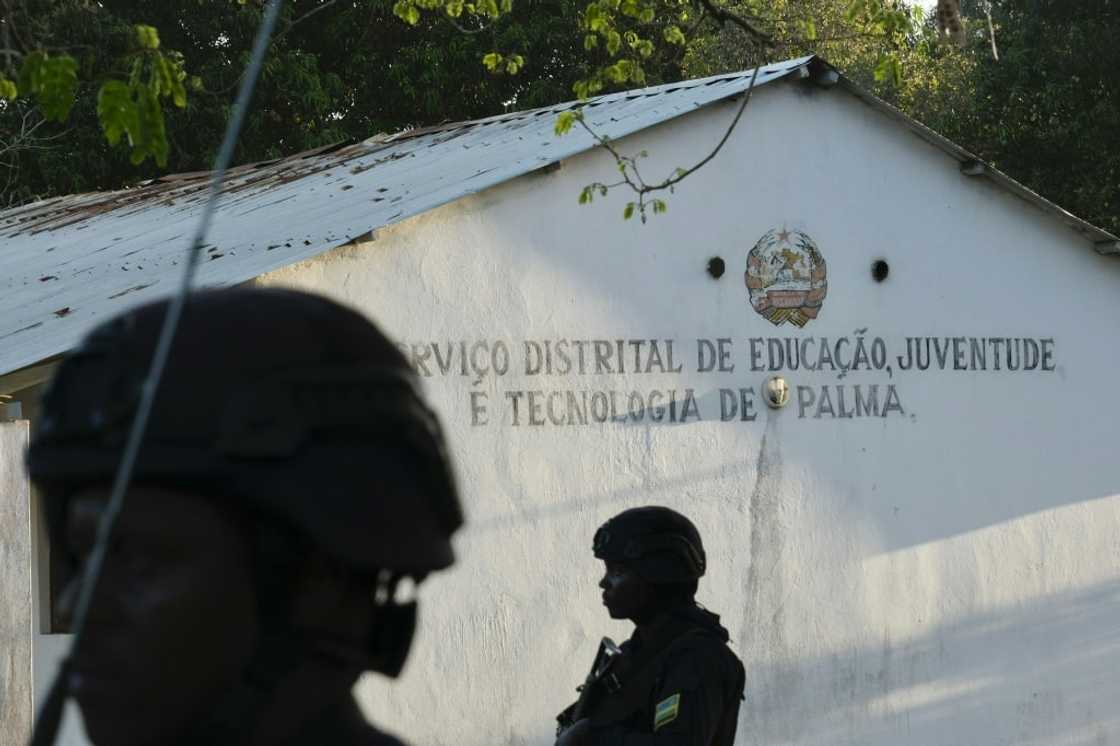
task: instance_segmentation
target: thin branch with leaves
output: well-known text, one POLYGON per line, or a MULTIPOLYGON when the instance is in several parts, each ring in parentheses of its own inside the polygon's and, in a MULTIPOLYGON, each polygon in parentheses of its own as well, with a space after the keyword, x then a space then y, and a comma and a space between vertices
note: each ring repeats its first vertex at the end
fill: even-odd
POLYGON ((706 156, 689 168, 678 168, 667 178, 657 183, 651 184, 645 181, 639 170, 638 159, 648 156, 645 150, 634 156, 624 156, 616 149, 611 139, 594 131, 587 123, 581 111, 574 112, 573 120, 592 136, 615 159, 623 178, 612 184, 597 182, 585 186, 578 201, 583 204, 591 202, 596 192, 605 197, 611 189, 625 185, 637 195, 637 201, 628 202, 624 210, 624 219, 630 219, 636 212, 644 224, 647 220, 647 208, 655 214, 667 212, 667 203, 659 198, 649 199, 649 195, 663 191, 673 192, 676 185, 702 168, 717 156, 737 126, 751 98, 761 66, 754 69, 735 115, 719 141, 706 156))
MULTIPOLYGON (((738 125, 751 99, 761 65, 756 65, 734 117, 713 149, 691 167, 675 169, 670 177, 651 183, 641 175, 639 160, 647 155, 644 151, 635 156, 624 155, 609 137, 595 131, 578 108, 561 113, 554 128, 559 136, 577 124, 594 138, 615 160, 622 178, 615 183, 595 182, 584 187, 579 196, 580 204, 589 204, 597 196, 605 196, 618 187, 630 190, 637 199, 626 203, 623 213, 625 219, 638 215, 644 224, 650 212, 658 214, 668 211, 665 199, 650 196, 665 190, 672 194, 675 186, 713 160, 722 149, 738 125)), ((598 47, 601 38, 611 57, 622 57, 576 85, 577 94, 583 99, 602 87, 603 81, 645 83, 640 59, 651 56, 650 41, 635 31, 652 22, 657 16, 657 0, 633 1, 627 4, 589 3, 583 22, 586 32, 585 47, 589 50, 598 47), (616 5, 619 12, 611 12, 616 5)), ((695 34, 704 20, 709 19, 720 26, 730 24, 741 32, 747 44, 763 51, 773 51, 777 46, 774 37, 760 26, 761 18, 733 10, 715 0, 689 0, 689 4, 700 13, 700 19, 689 28, 690 35, 695 34)), ((913 17, 881 0, 850 0, 848 15, 852 18, 862 15, 882 38, 889 39, 904 36, 913 31, 913 17)), ((684 46, 687 39, 677 24, 663 28, 666 43, 684 46)), ((876 75, 896 78, 901 74, 896 60, 884 58, 876 75)), ((679 18, 683 22, 689 14, 681 11, 679 18)), ((815 28, 811 28, 812 37, 816 39, 815 28)))

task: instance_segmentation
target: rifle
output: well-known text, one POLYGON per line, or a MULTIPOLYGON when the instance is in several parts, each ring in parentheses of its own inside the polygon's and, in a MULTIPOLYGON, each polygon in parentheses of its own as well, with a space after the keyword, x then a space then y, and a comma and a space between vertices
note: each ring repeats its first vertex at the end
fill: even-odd
POLYGON ((590 670, 582 685, 576 687, 579 694, 577 701, 557 715, 557 737, 581 719, 585 718, 598 684, 602 683, 610 693, 617 692, 621 687, 621 683, 611 669, 622 652, 618 645, 608 637, 603 637, 590 670))

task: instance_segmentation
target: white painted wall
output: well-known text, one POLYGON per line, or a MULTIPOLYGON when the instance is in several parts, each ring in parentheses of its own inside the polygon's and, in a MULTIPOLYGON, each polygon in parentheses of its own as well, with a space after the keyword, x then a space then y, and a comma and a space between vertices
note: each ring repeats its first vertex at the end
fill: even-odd
MULTIPOLYGON (((549 744, 554 713, 569 701, 601 634, 628 635, 600 609, 590 542, 596 525, 625 506, 661 502, 695 519, 709 548, 710 570, 701 587, 702 602, 722 614, 749 672, 739 743, 854 744, 1104 744, 1120 742, 1120 542, 1120 471, 1115 460, 1120 263, 1102 258, 1068 229, 984 181, 962 178, 954 161, 846 94, 776 86, 761 91, 723 154, 671 196, 669 212, 646 225, 620 220, 624 196, 577 207, 580 186, 614 178, 614 164, 601 153, 575 158, 554 174, 530 176, 380 232, 374 240, 268 276, 263 282, 317 290, 360 307, 405 343, 505 341, 512 354, 505 376, 433 375, 426 385, 447 424, 470 517, 456 569, 425 586, 422 630, 409 668, 398 686, 371 679, 360 687, 371 714, 421 744, 549 744), (771 412, 758 400, 752 422, 719 422, 719 388, 759 387, 768 374, 749 370, 751 337, 854 337, 859 328, 884 339, 894 364, 910 336, 1030 337, 1054 339, 1053 372, 885 371, 785 373, 792 386, 895 384, 905 415, 881 419, 800 418, 797 403, 771 412), (743 277, 748 252, 764 231, 785 225, 811 234, 827 259, 829 290, 822 314, 804 328, 774 327, 749 307, 743 277), (511 426, 505 393, 516 389, 694 389, 703 419, 685 424, 615 423, 584 426, 511 426), (524 339, 675 339, 681 374, 542 377, 519 373, 524 339), (695 339, 732 338, 734 373, 696 373, 695 339), (471 392, 488 394, 490 425, 471 426, 471 392), (882 256, 892 267, 887 283, 872 283, 869 264, 882 256), (703 269, 713 254, 728 261, 728 273, 717 283, 703 269)), ((733 110, 725 104, 624 141, 627 151, 650 150, 644 170, 650 177, 693 162, 717 139, 733 110)))
MULTIPOLYGON (((22 560, 24 568, 30 562, 28 609, 30 623, 24 629, 24 640, 30 660, 27 670, 19 677, 14 676, 7 680, 16 682, 29 696, 29 719, 32 710, 37 711, 47 697, 60 661, 69 650, 72 635, 50 634, 48 618, 50 592, 49 569, 50 551, 46 525, 39 494, 26 478, 23 462, 29 432, 33 432, 39 418, 41 398, 45 387, 40 383, 15 392, 14 400, 20 404, 26 422, 22 423, 23 437, 0 446, 0 458, 11 465, 10 477, 16 494, 22 495, 21 530, 28 533, 28 553, 22 560)), ((87 746, 88 741, 85 737, 76 705, 72 701, 67 703, 63 721, 54 746, 87 746)), ((23 746, 28 742, 25 734, 12 742, 23 746)), ((5 528, 3 536, 13 535, 5 528)), ((8 599, 5 592, 0 598, 8 599)))
POLYGON ((33 612, 31 562, 32 547, 29 512, 30 499, 28 482, 23 472, 21 456, 28 440, 28 422, 24 420, 0 422, 0 534, 4 537, 0 545, 0 635, 0 746, 23 746, 30 736, 32 713, 32 648, 31 637, 33 612))
MULTIPOLYGON (((553 174, 529 176, 382 231, 374 241, 269 275, 262 282, 315 289, 363 309, 405 343, 505 341, 512 355, 504 376, 433 376, 425 382, 452 440, 470 523, 458 542, 460 563, 422 588, 422 627, 402 681, 364 680, 359 691, 372 717, 420 744, 551 744, 554 713, 569 702, 602 634, 626 637, 628 625, 608 620, 599 603, 590 540, 596 525, 626 506, 665 503, 693 517, 704 535, 710 560, 700 599, 724 618, 749 674, 738 742, 777 744, 1114 744, 1120 742, 1120 605, 1120 471, 1115 460, 1120 262, 1099 257, 1071 231, 984 182, 960 177, 955 162, 839 90, 806 95, 790 85, 762 89, 722 155, 670 197, 670 212, 646 225, 621 220, 623 196, 579 208, 575 198, 584 183, 614 179, 614 164, 601 153, 578 157, 553 174), (855 337, 857 328, 884 339, 893 360, 913 335, 1053 338, 1054 372, 786 372, 795 401, 779 412, 755 402, 755 421, 719 422, 719 388, 759 387, 770 373, 750 370, 750 337, 855 337), (829 289, 820 317, 803 328, 775 327, 749 308, 743 276, 748 251, 764 231, 785 225, 813 236, 827 261, 829 289), (677 390, 694 389, 702 419, 682 424, 611 423, 582 426, 511 426, 506 392, 520 390, 677 390), (565 339, 673 339, 681 374, 524 376, 524 340, 565 339), (799 417, 796 386, 895 384, 905 416, 851 419, 799 417), (731 338, 734 372, 696 373, 696 338, 731 338), (472 426, 471 393, 488 394, 490 425, 472 426), (868 269, 877 257, 891 262, 890 280, 876 286, 868 269), (703 269, 714 254, 727 260, 728 274, 714 282, 703 269)), ((733 109, 724 104, 629 139, 624 148, 651 152, 642 169, 651 177, 691 163, 717 140, 733 109)), ((39 638, 36 679, 46 682, 57 638, 39 638)))

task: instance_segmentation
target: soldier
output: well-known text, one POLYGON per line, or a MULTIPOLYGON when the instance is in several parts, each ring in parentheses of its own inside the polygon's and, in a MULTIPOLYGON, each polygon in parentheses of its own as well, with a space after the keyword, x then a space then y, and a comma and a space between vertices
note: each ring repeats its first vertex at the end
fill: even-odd
POLYGON ((665 507, 645 507, 626 510, 600 527, 593 538, 594 555, 605 562, 605 573, 601 583, 603 602, 612 618, 630 620, 637 626, 631 638, 618 649, 606 640, 578 701, 558 716, 561 731, 556 746, 732 746, 736 730, 738 710, 745 686, 744 666, 728 647, 729 634, 719 623, 719 617, 699 606, 694 599, 699 579, 705 572, 706 559, 699 532, 686 517, 665 507))
MULTIPOLYGON (((416 604, 402 596, 406 587, 453 563, 450 536, 463 522, 438 422, 419 395, 414 375, 395 346, 361 315, 320 297, 287 290, 237 289, 197 294, 187 305, 90 611, 82 643, 65 666, 62 681, 79 703, 88 736, 97 746, 322 744, 328 746, 401 744, 365 721, 350 691, 365 670, 395 676, 404 664, 415 623, 416 604)), ((103 324, 64 360, 44 401, 43 418, 27 454, 30 475, 45 498, 53 550, 76 568, 89 553, 168 303, 157 302, 103 324)))

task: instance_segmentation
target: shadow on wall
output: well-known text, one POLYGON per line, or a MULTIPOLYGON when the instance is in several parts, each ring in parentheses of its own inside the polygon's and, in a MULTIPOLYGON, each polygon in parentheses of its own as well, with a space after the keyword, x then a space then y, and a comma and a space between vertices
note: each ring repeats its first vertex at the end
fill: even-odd
MULTIPOLYGON (((772 665, 747 665, 748 687, 740 718, 739 743, 854 744, 880 745, 959 744, 1064 744, 1070 746, 1120 744, 1120 680, 1120 579, 1081 590, 1066 592, 944 625, 919 638, 895 641, 886 629, 880 646, 857 648, 814 659, 796 659, 772 665)), ((743 650, 752 649, 751 630, 743 630, 743 650)))
MULTIPOLYGON (((720 480, 745 471, 745 465, 738 463, 730 463, 714 469, 690 471, 684 475, 672 478, 658 478, 655 483, 644 483, 607 492, 597 492, 587 496, 573 498, 563 502, 537 506, 502 515, 467 523, 464 533, 472 538, 497 531, 505 531, 521 525, 530 525, 547 520, 565 520, 575 515, 586 514, 602 508, 613 506, 619 511, 635 503, 636 498, 642 498, 646 504, 662 504, 666 502, 665 496, 677 496, 682 488, 694 486, 699 483, 720 480)), ((586 537, 590 547, 590 537, 586 537)))
MULTIPOLYGON (((783 490, 782 434, 776 418, 768 417, 752 471, 743 461, 556 503, 496 516, 471 526, 472 536, 501 533, 523 523, 552 522, 602 507, 624 505, 639 496, 651 502, 701 482, 749 476, 740 499, 749 516, 751 552, 736 563, 745 599, 740 621, 732 608, 719 608, 739 637, 737 648, 748 668, 747 700, 741 711, 739 743, 895 746, 982 744, 1062 744, 1068 746, 1120 744, 1120 681, 1114 673, 1120 670, 1120 579, 1017 603, 936 626, 925 624, 925 635, 900 637, 875 619, 871 622, 878 631, 864 636, 881 642, 818 656, 800 654, 798 640, 812 639, 815 629, 830 627, 829 619, 783 617, 783 573, 772 572, 782 561, 787 539, 779 519, 783 490)), ((511 744, 538 743, 511 736, 511 744)), ((1006 567, 1008 579, 1015 577, 1014 567, 1006 567)))
MULTIPOLYGON (((754 665, 748 658, 746 700, 741 707, 736 744, 859 746, 978 746, 1115 746, 1120 743, 1120 684, 1115 674, 1120 668, 1120 579, 1077 591, 1066 592, 941 626, 920 637, 895 642, 886 631, 881 644, 773 665, 754 665)), ((551 746, 550 737, 509 733, 508 746, 551 746)), ((738 652, 750 648, 749 636, 738 652)))

